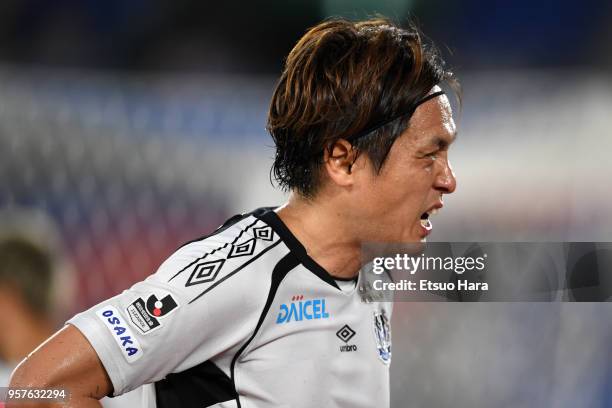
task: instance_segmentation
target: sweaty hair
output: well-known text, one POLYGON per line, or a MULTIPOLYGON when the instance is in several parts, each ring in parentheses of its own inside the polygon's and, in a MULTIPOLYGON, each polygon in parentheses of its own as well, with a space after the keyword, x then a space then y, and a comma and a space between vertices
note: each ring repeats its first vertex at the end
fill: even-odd
POLYGON ((46 316, 50 314, 51 308, 51 287, 53 275, 53 261, 50 254, 33 243, 21 238, 0 239, 0 286, 5 286, 18 293, 32 312, 39 316, 46 316))
POLYGON ((284 69, 273 94, 268 117, 267 128, 276 145, 275 159, 271 172, 282 189, 295 191, 305 197, 313 197, 319 187, 324 150, 331 148, 336 140, 343 139, 348 140, 378 123, 384 123, 394 117, 398 118, 351 143, 358 152, 367 154, 376 172, 380 171, 394 142, 407 127, 415 104, 429 93, 433 86, 446 82, 454 88, 459 87, 434 47, 424 43, 421 35, 413 23, 403 29, 385 19, 374 19, 355 23, 342 19, 334 19, 322 23, 310 29, 298 42, 287 57, 284 69))

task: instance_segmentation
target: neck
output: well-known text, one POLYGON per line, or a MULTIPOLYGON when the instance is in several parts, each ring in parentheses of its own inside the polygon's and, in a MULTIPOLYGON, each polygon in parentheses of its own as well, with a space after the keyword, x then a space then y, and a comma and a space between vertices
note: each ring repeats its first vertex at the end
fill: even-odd
POLYGON ((354 235, 351 228, 351 223, 331 202, 326 205, 322 200, 310 201, 293 194, 288 202, 277 210, 277 214, 288 228, 304 246, 308 254, 331 275, 338 278, 354 278, 358 274, 360 267, 360 257, 361 243, 354 235))

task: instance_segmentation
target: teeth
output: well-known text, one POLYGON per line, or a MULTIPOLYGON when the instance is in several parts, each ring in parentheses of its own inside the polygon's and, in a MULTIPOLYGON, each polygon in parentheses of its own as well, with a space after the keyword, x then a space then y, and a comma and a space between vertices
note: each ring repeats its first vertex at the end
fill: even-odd
POLYGON ((431 215, 436 215, 439 211, 439 209, 435 208, 428 213, 431 215))
POLYGON ((421 219, 420 221, 422 226, 426 228, 430 228, 431 226, 431 221, 430 223, 429 219, 421 219))

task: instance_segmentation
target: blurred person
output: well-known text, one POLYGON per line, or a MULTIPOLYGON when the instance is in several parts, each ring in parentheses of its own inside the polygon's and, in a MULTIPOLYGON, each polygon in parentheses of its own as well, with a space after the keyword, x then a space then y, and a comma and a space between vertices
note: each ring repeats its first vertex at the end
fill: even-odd
POLYGON ((4 310, 0 318, 0 324, 3 329, 0 333, 0 386, 7 386, 11 372, 25 356, 57 330, 60 322, 69 306, 73 286, 69 267, 61 253, 59 236, 56 226, 50 218, 42 212, 31 208, 12 207, 0 210, 0 310, 4 310), (65 288, 64 296, 58 296, 56 289, 59 285, 65 288))
POLYGON ((1 361, 0 376, 0 386, 7 386, 10 374, 17 364, 56 330, 52 317, 53 306, 51 293, 53 274, 53 266, 50 254, 32 242, 20 237, 0 239, 0 308, 3 312, 0 316, 0 357, 1 361))
MULTIPOLYGON (((19 362, 54 333, 58 329, 60 320, 70 306, 70 302, 73 297, 74 277, 62 253, 59 235, 53 222, 43 213, 30 209, 15 209, 0 212, 0 308, 3 312, 0 317, 0 387, 8 386, 10 375, 19 362)), ((103 406, 107 408, 136 407, 134 403, 140 401, 140 396, 129 393, 117 399, 105 399, 103 406)))
POLYGON ((456 83, 433 47, 424 43, 416 27, 401 28, 386 19, 352 22, 334 18, 310 29, 291 50, 272 98, 267 125, 277 149, 272 171, 281 188, 292 191, 288 203, 232 217, 212 234, 185 244, 166 260, 154 274, 120 294, 70 319, 68 324, 20 364, 12 378, 13 387, 66 387, 72 394, 65 407, 99 407, 98 399, 108 395, 119 395, 148 383, 142 395, 145 407, 373 407, 389 407, 389 367, 391 360, 390 303, 362 303, 358 288, 361 245, 369 241, 390 242, 417 242, 425 240, 432 228, 429 217, 443 206, 442 195, 454 192, 456 183, 447 155, 456 133, 449 100, 439 85, 456 83))

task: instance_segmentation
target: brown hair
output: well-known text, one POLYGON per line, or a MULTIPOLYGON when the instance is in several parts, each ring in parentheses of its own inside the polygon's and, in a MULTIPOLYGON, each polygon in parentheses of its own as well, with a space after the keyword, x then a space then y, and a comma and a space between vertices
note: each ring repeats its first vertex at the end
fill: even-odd
POLYGON ((336 19, 326 21, 310 29, 298 42, 288 56, 282 73, 271 100, 267 126, 276 146, 275 160, 271 172, 284 190, 295 190, 303 196, 312 198, 319 185, 323 151, 340 138, 351 141, 351 137, 391 118, 399 117, 389 123, 354 141, 353 146, 368 155, 378 173, 381 168, 395 139, 405 130, 412 115, 411 107, 428 93, 432 87, 445 81, 456 84, 434 47, 423 43, 420 33, 412 23, 406 28, 401 28, 386 19, 380 18, 359 22, 336 19))
POLYGON ((49 316, 52 311, 51 298, 52 292, 51 288, 53 277, 53 262, 52 255, 43 248, 26 239, 18 237, 9 237, 0 240, 0 286, 5 286, 17 292, 24 299, 24 303, 29 307, 31 311, 39 316, 49 316))

